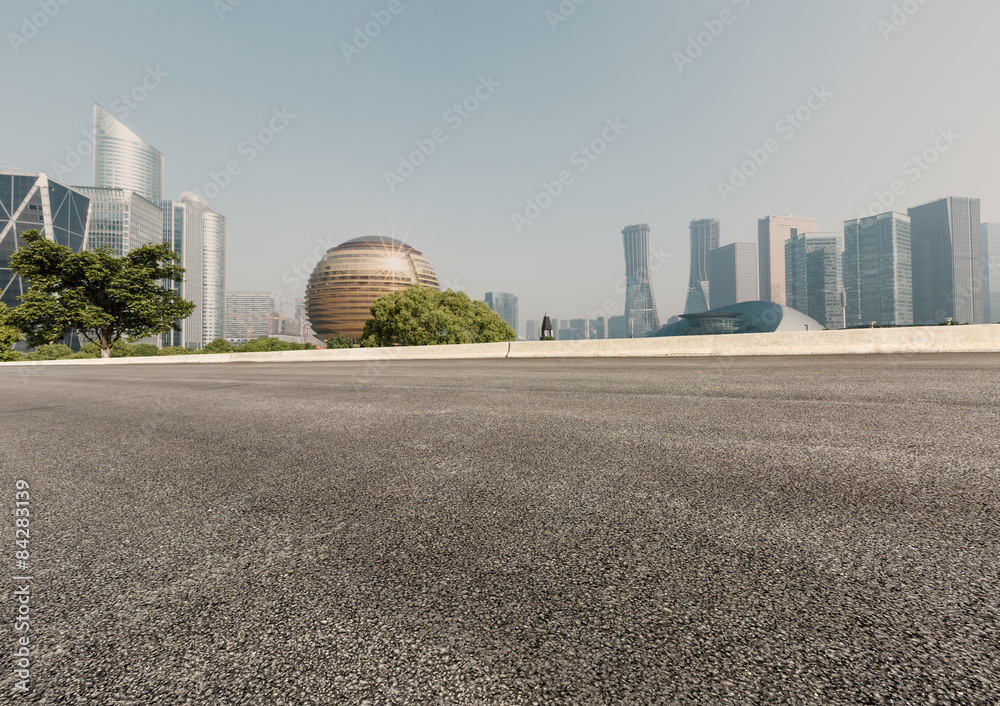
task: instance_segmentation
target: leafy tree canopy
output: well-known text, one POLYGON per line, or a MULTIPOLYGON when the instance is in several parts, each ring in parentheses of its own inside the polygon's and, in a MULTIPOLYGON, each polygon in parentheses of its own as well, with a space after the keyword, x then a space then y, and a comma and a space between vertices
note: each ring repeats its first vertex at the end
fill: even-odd
POLYGON ((406 346, 498 342, 515 340, 516 332, 483 302, 470 299, 466 293, 449 290, 443 291, 412 284, 407 289, 391 293, 375 299, 371 304, 370 311, 373 318, 366 322, 361 343, 367 347, 402 345, 406 346))
POLYGON ((206 345, 203 350, 204 353, 229 353, 236 350, 236 346, 230 341, 223 339, 216 339, 206 345))
POLYGON ((72 329, 77 329, 83 337, 99 346, 102 357, 110 357, 113 345, 124 337, 136 339, 180 329, 176 321, 190 316, 195 307, 194 303, 183 299, 168 284, 182 281, 184 269, 176 264, 180 257, 165 244, 143 245, 120 259, 107 250, 72 252, 71 248, 48 241, 36 229, 21 234, 25 244, 10 257, 11 269, 30 283, 29 291, 20 297, 21 303, 14 311, 14 317, 29 346, 38 346, 61 339, 72 329))
POLYGON ((252 340, 247 342, 236 348, 236 352, 263 352, 276 351, 295 350, 316 349, 315 344, 307 343, 298 343, 286 341, 272 337, 265 337, 252 340))
POLYGON ((21 332, 13 316, 13 312, 7 306, 0 302, 0 362, 16 361, 21 359, 21 353, 12 349, 13 345, 21 339, 21 332))
POLYGON ((327 339, 326 340, 326 348, 330 349, 352 348, 352 341, 341 334, 337 334, 327 339))

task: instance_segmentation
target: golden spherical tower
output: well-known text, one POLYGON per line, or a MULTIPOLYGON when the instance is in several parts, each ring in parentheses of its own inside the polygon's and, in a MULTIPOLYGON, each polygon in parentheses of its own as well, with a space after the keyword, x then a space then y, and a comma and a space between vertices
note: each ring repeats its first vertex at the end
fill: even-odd
POLYGON ((321 340, 340 334, 353 340, 361 337, 364 324, 371 317, 369 308, 372 301, 385 294, 404 289, 412 284, 440 288, 435 271, 422 253, 400 241, 387 236, 373 235, 353 239, 330 249, 316 265, 306 287, 305 310, 312 327, 321 340))

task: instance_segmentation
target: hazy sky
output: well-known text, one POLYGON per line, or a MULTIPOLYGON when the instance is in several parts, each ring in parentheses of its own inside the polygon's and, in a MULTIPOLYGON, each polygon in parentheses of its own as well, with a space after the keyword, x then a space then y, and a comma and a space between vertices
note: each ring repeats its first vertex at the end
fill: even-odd
POLYGON ((520 297, 521 323, 530 318, 593 315, 611 301, 609 314, 622 313, 624 264, 620 231, 631 222, 650 223, 654 288, 662 320, 683 309, 689 262, 687 223, 693 218, 720 218, 723 243, 756 240, 756 221, 764 215, 794 213, 818 218, 822 231, 836 231, 896 185, 895 210, 949 195, 980 197, 984 220, 1000 220, 1000 99, 998 91, 1000 5, 993 0, 845 0, 822 2, 747 0, 524 0, 330 1, 223 0, 5 0, 0 7, 4 101, 0 165, 47 172, 70 184, 92 184, 92 158, 73 156, 92 123, 92 103, 101 103, 165 155, 167 196, 197 189, 229 221, 228 288, 280 290, 290 299, 301 294, 301 275, 328 246, 376 231, 405 239, 426 254, 445 284, 481 299, 486 291, 511 291, 520 297), (545 190, 556 193, 533 212, 525 203, 545 190), (755 156, 744 183, 732 170, 755 156))

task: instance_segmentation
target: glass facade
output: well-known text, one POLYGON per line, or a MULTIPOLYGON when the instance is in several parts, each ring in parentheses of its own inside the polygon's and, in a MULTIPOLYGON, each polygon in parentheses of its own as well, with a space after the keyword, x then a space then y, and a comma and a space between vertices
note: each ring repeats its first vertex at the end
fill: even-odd
POLYGON ((711 305, 710 298, 710 287, 709 256, 711 251, 718 248, 720 233, 720 222, 715 219, 691 220, 689 227, 690 237, 690 269, 688 289, 684 313, 702 313, 708 311, 711 305))
POLYGON ((163 200, 163 174, 164 168, 163 155, 120 122, 109 112, 99 105, 94 104, 94 185, 98 187, 117 188, 134 191, 150 199, 163 200))
POLYGON ((912 253, 913 313, 915 323, 922 325, 935 325, 950 317, 957 323, 984 323, 982 276, 982 242, 979 198, 950 197, 908 209, 912 227, 912 253))
POLYGON ((880 215, 846 221, 844 229, 843 279, 846 327, 851 328, 875 322, 881 326, 905 326, 914 324, 913 293, 913 279, 911 263, 911 219, 904 214, 889 212, 880 215))
POLYGON ((983 308, 983 320, 987 323, 1000 323, 1000 223, 983 223, 981 227, 982 240, 983 280, 984 303, 983 308))
POLYGON ((759 298, 781 304, 786 304, 785 277, 784 242, 790 238, 793 232, 804 233, 814 233, 818 231, 818 225, 816 219, 791 216, 772 216, 759 219, 758 228, 759 298))
POLYGON ((716 308, 740 302, 758 300, 758 266, 757 262, 758 248, 755 243, 733 243, 709 251, 708 259, 708 269, 711 297, 711 307, 716 308))
POLYGON ((841 303, 842 281, 842 253, 841 238, 839 234, 816 233, 812 234, 795 234, 785 244, 786 305, 814 319, 828 329, 839 329, 844 327, 844 315, 841 303))
POLYGON ((488 292, 485 296, 484 300, 491 310, 498 314, 516 333, 518 325, 518 299, 516 295, 510 293, 500 292, 488 292))
POLYGON ((353 239, 329 250, 314 268, 306 288, 305 307, 310 323, 318 338, 325 339, 340 334, 350 339, 360 339, 365 321, 370 318, 370 306, 372 301, 382 295, 401 290, 414 283, 439 289, 438 279, 428 260, 418 251, 402 242, 387 236, 373 235, 353 239))
POLYGON ((794 309, 771 302, 759 301, 747 301, 720 308, 714 308, 706 313, 690 315, 682 315, 678 321, 666 325, 654 332, 650 337, 666 337, 704 335, 719 335, 753 333, 794 332, 817 331, 824 328, 819 322, 794 309))
POLYGON ((120 257, 145 244, 155 244, 163 241, 163 210, 155 203, 137 193, 119 188, 73 187, 88 197, 91 203, 91 216, 86 249, 93 250, 106 249, 111 251, 116 257, 120 257))
POLYGON ((184 238, 185 298, 196 305, 194 313, 186 320, 184 328, 184 346, 190 348, 202 348, 213 340, 225 338, 225 253, 227 233, 227 220, 216 213, 198 196, 192 192, 184 192, 177 201, 184 207, 184 238))
POLYGON ((78 191, 50 179, 43 173, 25 173, 0 170, 0 301, 10 307, 19 305, 18 297, 26 292, 27 285, 10 270, 10 257, 23 244, 20 236, 24 231, 36 229, 52 242, 70 247, 76 253, 87 247, 88 229, 91 203, 89 198, 78 191))
POLYGON ((626 270, 626 286, 625 317, 628 337, 642 338, 659 327, 659 319, 651 286, 649 264, 649 241, 650 227, 646 224, 633 224, 622 230, 626 270))
MULTIPOLYGON (((171 247, 180 257, 180 264, 184 266, 186 254, 184 225, 185 221, 185 207, 181 204, 167 200, 154 202, 161 208, 163 215, 163 241, 171 247)), ((184 329, 187 325, 187 319, 176 321, 181 330, 174 330, 162 335, 162 346, 184 346, 184 329)), ((174 290, 182 297, 186 298, 188 285, 187 272, 183 282, 173 284, 174 290)))

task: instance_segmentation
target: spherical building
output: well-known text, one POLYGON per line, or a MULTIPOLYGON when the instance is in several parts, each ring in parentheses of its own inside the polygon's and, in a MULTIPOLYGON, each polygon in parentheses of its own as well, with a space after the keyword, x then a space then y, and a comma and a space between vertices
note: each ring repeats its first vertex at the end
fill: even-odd
POLYGON ((400 241, 386 236, 372 235, 353 239, 329 250, 317 264, 306 287, 305 306, 307 316, 318 337, 324 339, 340 334, 351 339, 360 339, 365 322, 371 318, 370 305, 373 300, 385 294, 404 289, 412 284, 440 288, 437 277, 432 267, 422 253, 400 241))

